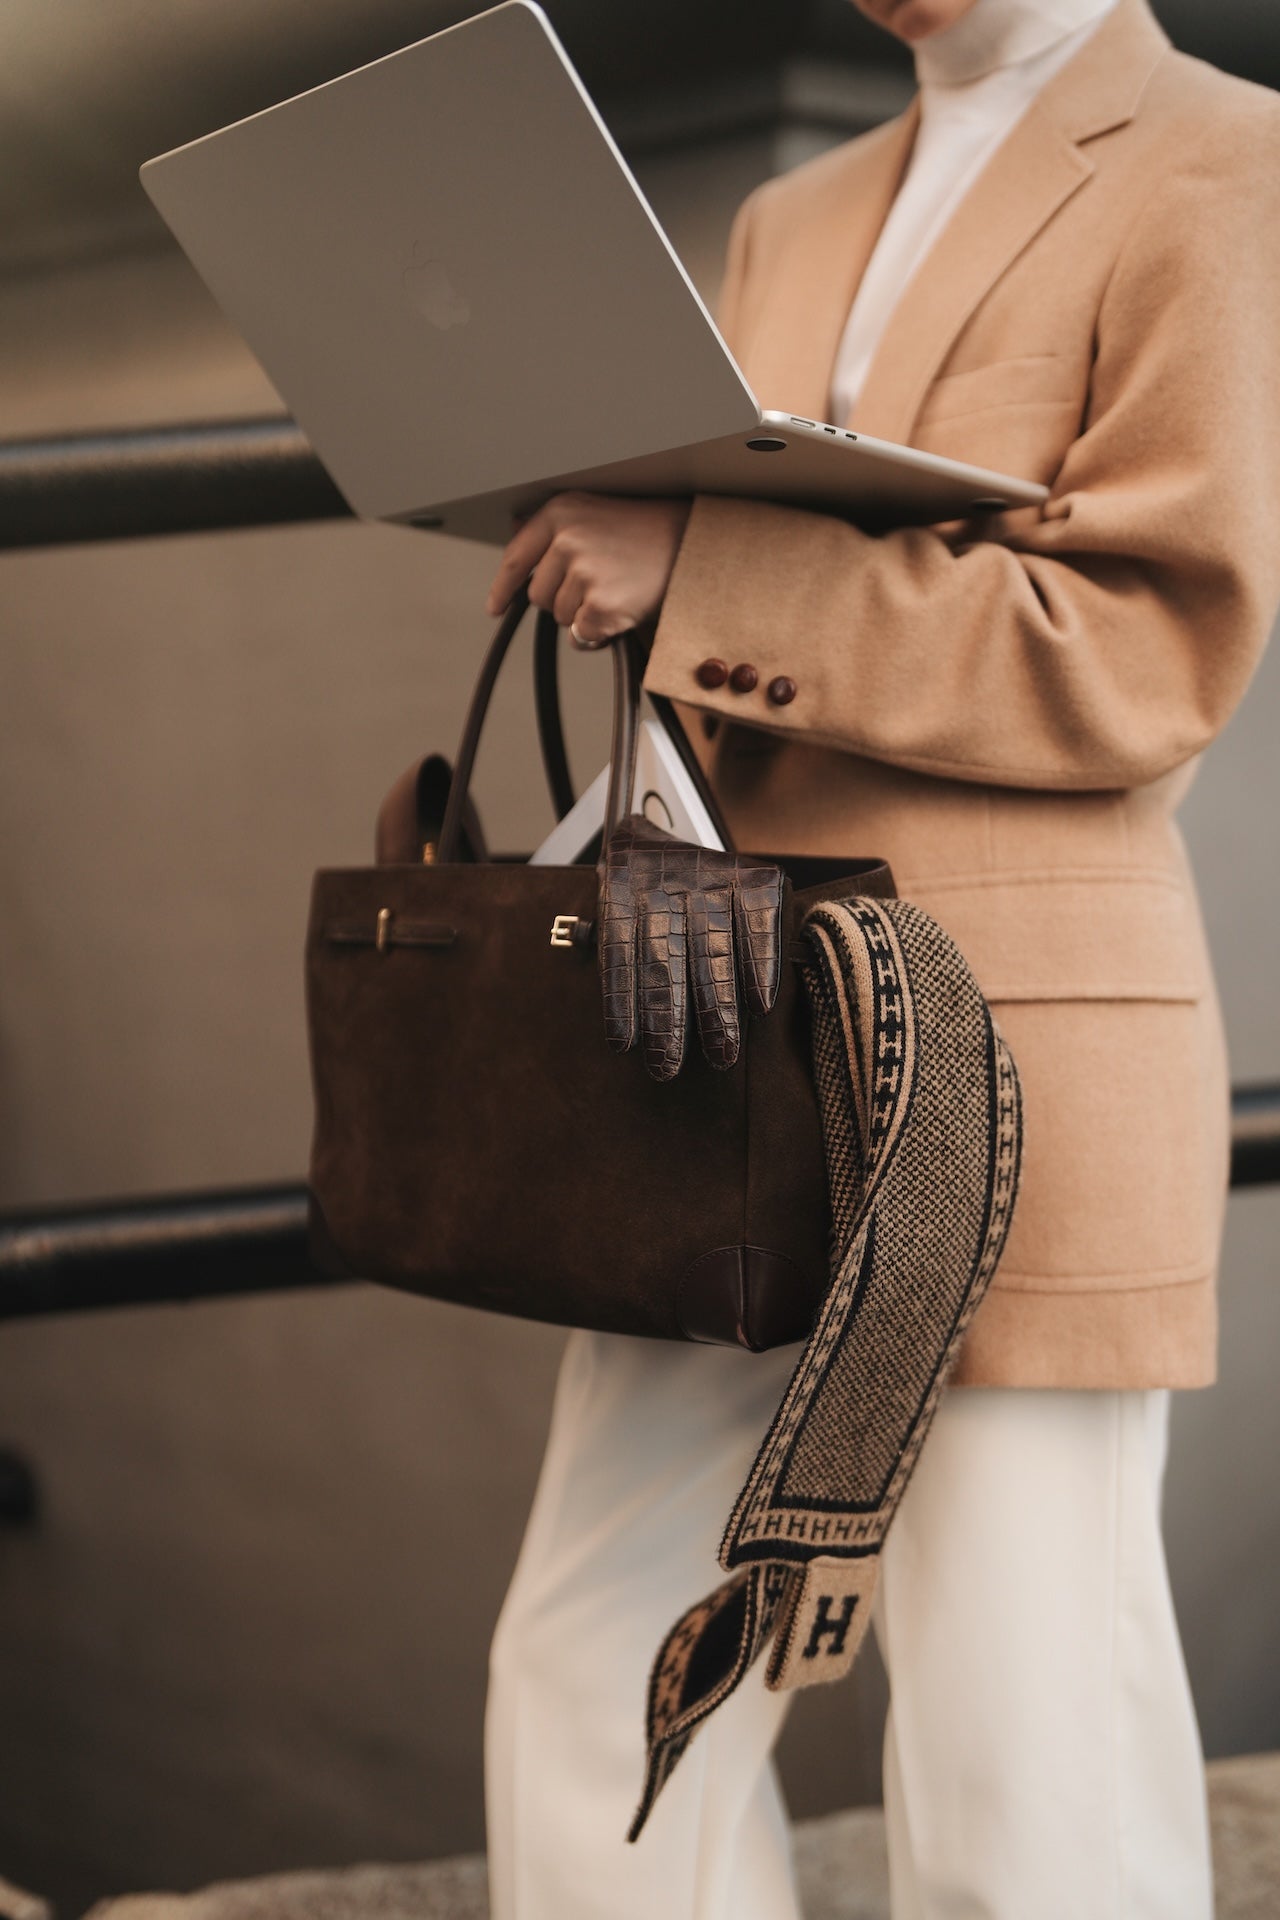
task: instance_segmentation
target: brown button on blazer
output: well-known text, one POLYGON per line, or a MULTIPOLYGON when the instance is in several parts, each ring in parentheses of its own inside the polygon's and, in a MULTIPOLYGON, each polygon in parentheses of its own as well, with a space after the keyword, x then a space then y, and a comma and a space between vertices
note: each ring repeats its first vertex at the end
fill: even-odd
MULTIPOLYGON (((1020 1063, 1027 1101, 1024 1193, 1003 1266, 970 1334, 958 1378, 974 1383, 1079 1387, 1194 1386, 1214 1376, 1214 1282, 1227 1170, 1227 1082, 1217 1007, 1192 883, 1173 814, 1203 750, 1244 693, 1280 600, 1280 99, 1173 51, 1143 0, 1122 0, 1012 131, 904 293, 849 426, 1048 483, 1050 502, 981 524, 867 536, 831 516, 704 497, 695 503, 657 630, 647 684, 733 722, 700 743, 740 847, 888 857, 906 893, 950 929, 974 966, 1020 1063), (729 646, 759 670, 752 694, 701 686, 697 666, 729 646), (765 691, 784 677, 796 694, 780 706, 765 691)), ((822 418, 843 323, 912 146, 917 109, 757 190, 740 211, 731 239, 721 324, 764 405, 822 418)))

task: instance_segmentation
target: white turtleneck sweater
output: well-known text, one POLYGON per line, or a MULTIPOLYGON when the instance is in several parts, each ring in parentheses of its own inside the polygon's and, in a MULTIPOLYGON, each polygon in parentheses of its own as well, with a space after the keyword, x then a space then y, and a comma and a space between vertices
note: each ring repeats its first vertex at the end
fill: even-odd
POLYGON ((918 43, 914 52, 922 115, 909 163, 856 295, 835 361, 830 419, 843 423, 852 413, 874 355, 903 291, 964 196, 1038 93, 1083 44, 1116 0, 976 0, 974 7, 953 26, 918 43))

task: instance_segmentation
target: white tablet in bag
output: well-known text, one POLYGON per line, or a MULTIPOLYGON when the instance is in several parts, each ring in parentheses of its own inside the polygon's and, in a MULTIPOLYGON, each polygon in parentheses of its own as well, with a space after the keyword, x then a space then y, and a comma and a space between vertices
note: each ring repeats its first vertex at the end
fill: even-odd
MULTIPOLYGON (((721 849, 725 844, 672 736, 659 716, 645 715, 638 728, 636 774, 631 811, 642 813, 653 823, 682 840, 713 849, 721 849)), ((593 838, 602 831, 610 769, 607 764, 565 817, 531 856, 530 865, 573 865, 593 838)))

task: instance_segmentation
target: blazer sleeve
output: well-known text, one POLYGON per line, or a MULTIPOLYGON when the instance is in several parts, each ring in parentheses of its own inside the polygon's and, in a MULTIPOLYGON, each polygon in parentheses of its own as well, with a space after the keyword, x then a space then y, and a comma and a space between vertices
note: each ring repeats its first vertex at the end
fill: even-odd
MULTIPOLYGON (((874 538, 832 516, 762 503, 699 496, 694 505, 656 632, 646 683, 655 690, 727 717, 926 773, 998 784, 1059 789, 1123 788, 1151 781, 1198 753, 1226 722, 1259 659, 1280 597, 1280 113, 1266 111, 1195 146, 1162 175, 1128 232, 1100 303, 1090 390, 1081 431, 1066 456, 1044 509, 1004 514, 991 531, 902 529, 874 538), (777 675, 792 678, 797 691, 787 706, 699 687, 694 674, 704 656, 727 653, 756 665, 761 690, 777 675)), ((720 310, 730 337, 750 259, 750 200, 735 223, 720 310)))

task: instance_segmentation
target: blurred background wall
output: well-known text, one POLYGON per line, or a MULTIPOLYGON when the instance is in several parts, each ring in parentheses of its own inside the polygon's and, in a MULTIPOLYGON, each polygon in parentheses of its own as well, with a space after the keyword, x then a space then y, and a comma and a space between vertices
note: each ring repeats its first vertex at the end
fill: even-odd
MULTIPOLYGON (((309 1864, 441 1854, 481 1844, 480 1737, 486 1648, 532 1488, 559 1348, 555 1333, 359 1288, 311 1295, 0 1326, 0 1443, 23 1451, 40 1475, 39 1524, 0 1535, 0 1872, 56 1897, 71 1915, 99 1894, 309 1864)), ((385 786, 421 750, 452 746, 487 624, 480 609, 493 555, 417 532, 338 525, 5 555, 0 564, 0 1205, 298 1178, 310 1119, 298 965, 311 869, 369 858, 372 817, 385 786)), ((277 411, 280 401, 151 217, 134 179, 142 158, 475 10, 434 0, 276 0, 276 5, 10 0, 0 22, 0 437, 277 411)), ((897 110, 911 92, 907 63, 843 1, 567 1, 549 7, 698 284, 713 296, 731 211, 756 180, 897 110)), ((1280 1333, 1280 1191, 1235 1198, 1228 1235, 1222 1384, 1178 1403, 1167 1500, 1171 1562, 1208 1751, 1280 1747, 1280 1526, 1274 1360, 1280 1333)), ((1273 654, 1228 735, 1211 752, 1185 813, 1220 970, 1238 1080, 1280 1075, 1274 958, 1280 926, 1275 830, 1280 663, 1273 654)), ((850 1686, 799 1701, 783 1742, 784 1775, 797 1814, 876 1797, 882 1682, 869 1657, 850 1686)), ((530 847, 547 827, 519 669, 504 688, 480 783, 491 839, 530 847)), ((1280 80, 1280 20, 1270 0, 1156 0, 1177 42, 1271 85, 1280 80)), ((580 782, 603 759, 601 664, 588 657, 571 665, 572 743, 580 782)))

